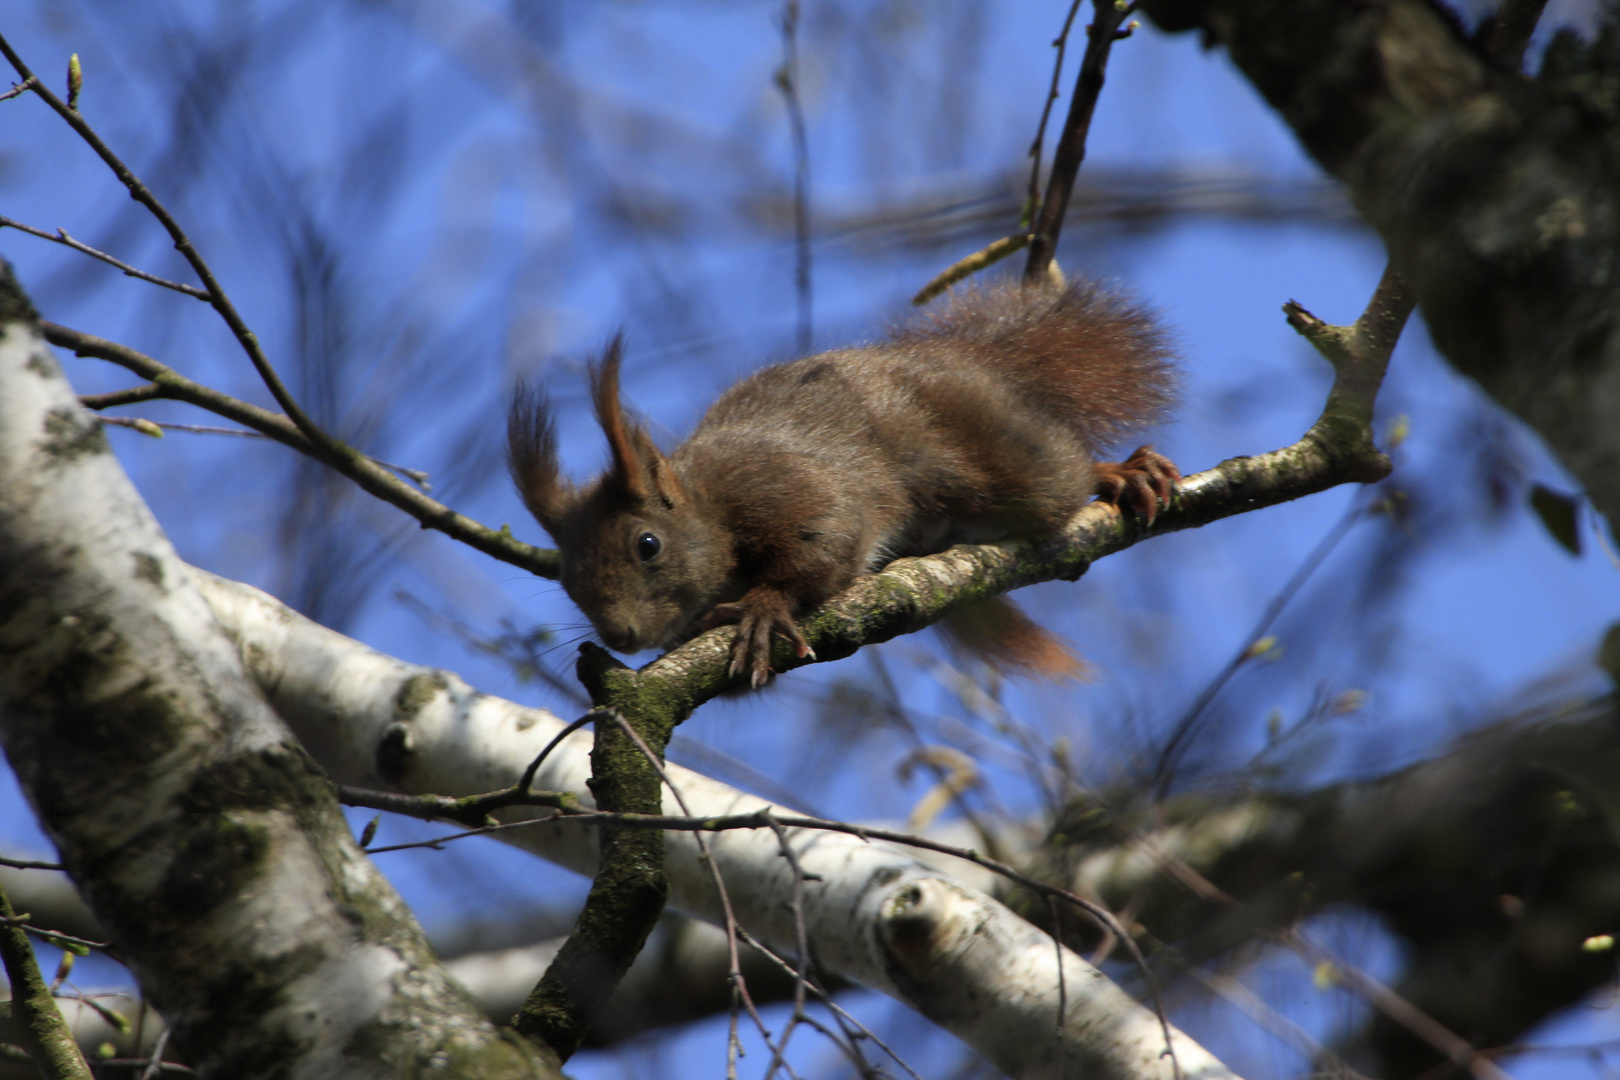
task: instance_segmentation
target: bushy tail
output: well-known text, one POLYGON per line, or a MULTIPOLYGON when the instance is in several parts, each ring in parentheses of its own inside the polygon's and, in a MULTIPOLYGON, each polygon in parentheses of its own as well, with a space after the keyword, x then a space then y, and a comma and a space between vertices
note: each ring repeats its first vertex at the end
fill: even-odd
POLYGON ((1066 286, 1024 286, 1016 281, 957 288, 937 309, 895 329, 892 336, 897 344, 914 347, 943 346, 971 352, 975 359, 1015 377, 1044 409, 1074 428, 1096 455, 1162 421, 1176 400, 1178 375, 1167 335, 1151 313, 1091 281, 1076 279, 1066 286))
POLYGON ((949 613, 936 626, 950 650, 960 656, 976 658, 1005 677, 1019 676, 1057 681, 1087 679, 1090 675, 1090 667, 1060 639, 1033 621, 1008 596, 995 596, 949 613))

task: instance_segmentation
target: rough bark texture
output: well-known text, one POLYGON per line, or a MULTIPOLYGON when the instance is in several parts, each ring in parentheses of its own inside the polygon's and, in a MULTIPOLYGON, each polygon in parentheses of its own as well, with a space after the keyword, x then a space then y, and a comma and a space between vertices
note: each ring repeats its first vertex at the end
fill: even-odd
POLYGON ((1163 28, 1201 30, 1208 41, 1221 45, 1324 169, 1346 183, 1360 212, 1383 236, 1397 269, 1414 290, 1435 342, 1452 363, 1541 433, 1612 522, 1620 521, 1620 181, 1620 36, 1612 7, 1604 34, 1590 47, 1564 36, 1554 42, 1536 79, 1496 67, 1426 0, 1151 0, 1143 6, 1163 28))
POLYGON ((488 1077, 557 1076, 534 1048, 494 1031, 465 992, 446 977, 402 901, 355 845, 326 779, 271 711, 155 522, 108 451, 105 435, 75 399, 8 269, 0 265, 0 743, 69 873, 173 1030, 175 1045, 203 1075, 226 1077, 397 1077, 426 1073, 488 1077))
MULTIPOLYGON (((662 913, 670 888, 664 871, 665 849, 663 833, 648 829, 602 829, 598 870, 573 931, 512 1022, 516 1031, 554 1047, 566 1061, 584 1042, 592 1025, 636 959, 662 913)), ((675 725, 687 715, 645 709, 632 693, 614 691, 625 682, 611 675, 629 670, 597 648, 581 656, 580 672, 603 715, 596 722, 590 789, 599 809, 615 812, 657 814, 662 811, 662 786, 657 768, 675 725), (618 723, 621 714, 643 740, 639 747, 618 723)))

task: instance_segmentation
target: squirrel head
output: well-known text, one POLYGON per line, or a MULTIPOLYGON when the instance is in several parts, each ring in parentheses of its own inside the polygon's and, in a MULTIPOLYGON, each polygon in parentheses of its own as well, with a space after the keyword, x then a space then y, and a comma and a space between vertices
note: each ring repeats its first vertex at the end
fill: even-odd
POLYGON ((560 582, 609 648, 626 653, 669 644, 718 601, 729 579, 733 558, 732 543, 713 513, 706 512, 699 494, 689 490, 643 428, 627 420, 619 404, 619 372, 623 345, 617 336, 591 375, 592 401, 613 458, 609 470, 578 489, 559 474, 554 419, 544 392, 520 386, 508 420, 508 466, 526 506, 557 543, 561 562, 560 582))

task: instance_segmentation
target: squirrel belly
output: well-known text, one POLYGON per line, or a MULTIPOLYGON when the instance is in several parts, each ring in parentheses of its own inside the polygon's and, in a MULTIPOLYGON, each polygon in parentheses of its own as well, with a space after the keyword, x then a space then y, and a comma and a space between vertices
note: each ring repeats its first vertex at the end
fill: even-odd
MULTIPOLYGON (((769 366, 730 388, 711 406, 687 441, 666 459, 642 429, 625 419, 618 398, 619 342, 593 373, 593 401, 614 458, 609 471, 578 490, 558 475, 554 430, 544 397, 520 392, 509 421, 510 463, 524 502, 558 543, 563 585, 609 646, 624 651, 672 643, 697 630, 736 621, 732 672, 748 670, 756 687, 767 678, 772 639, 784 638, 803 656, 810 652, 793 619, 895 556, 933 553, 960 542, 1057 532, 1095 494, 1152 517, 1179 475, 1172 464, 1144 448, 1123 464, 1097 463, 1103 449, 1163 419, 1174 397, 1175 371, 1164 334, 1146 312, 1083 280, 1063 289, 1002 285, 960 292, 934 316, 897 327, 886 341, 769 366)), ((978 620, 1003 640, 964 643, 1003 670, 1053 669, 1049 638, 1004 601, 996 618, 978 620)))

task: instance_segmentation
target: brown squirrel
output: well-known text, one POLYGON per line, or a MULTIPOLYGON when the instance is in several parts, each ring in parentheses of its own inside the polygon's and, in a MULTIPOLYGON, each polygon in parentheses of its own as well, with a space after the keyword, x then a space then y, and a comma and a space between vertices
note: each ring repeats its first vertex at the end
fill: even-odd
MULTIPOLYGON (((622 653, 672 645, 705 628, 736 622, 730 674, 749 669, 754 687, 766 681, 773 636, 787 639, 800 657, 814 655, 793 620, 895 557, 938 552, 954 543, 1049 535, 1062 528, 1091 496, 1126 504, 1151 522, 1181 476, 1173 464, 1144 445, 1122 464, 1098 462, 1102 448, 1162 418, 1174 396, 1175 373, 1165 335, 1147 312, 1084 280, 1066 287, 1005 284, 960 291, 935 314, 897 327, 883 343, 827 352, 764 368, 724 392, 674 454, 662 455, 644 429, 625 418, 619 400, 620 341, 615 339, 590 380, 595 411, 613 455, 609 471, 580 489, 559 476, 554 425, 544 393, 520 387, 509 416, 509 465, 522 499, 560 548, 562 584, 608 646, 622 653)), ((981 604, 974 648, 1001 669, 1077 670, 1079 662, 1003 598, 981 604)))

